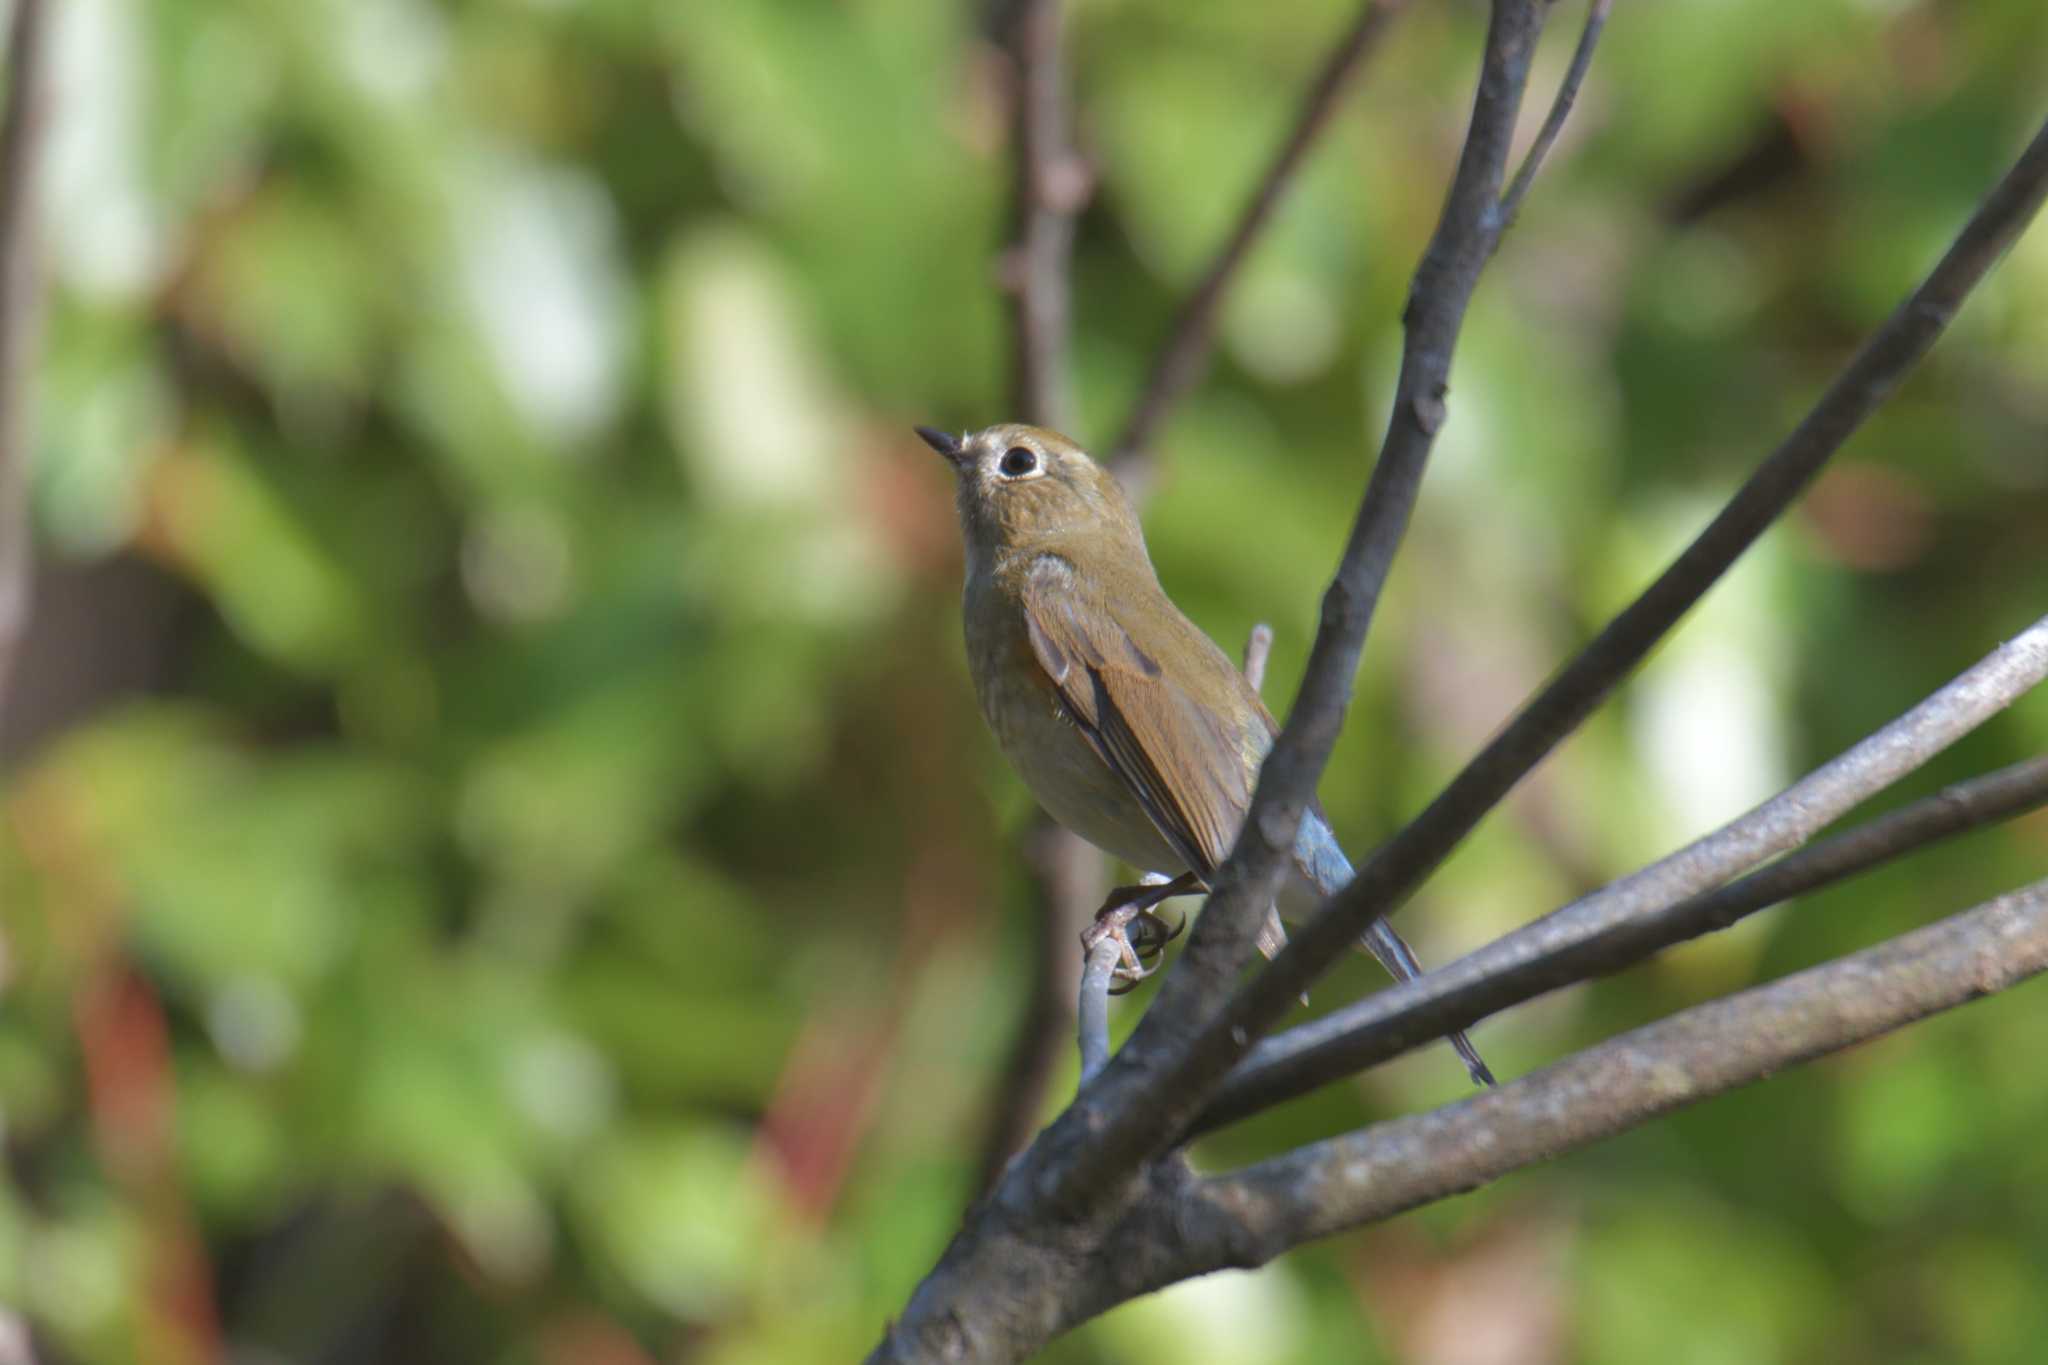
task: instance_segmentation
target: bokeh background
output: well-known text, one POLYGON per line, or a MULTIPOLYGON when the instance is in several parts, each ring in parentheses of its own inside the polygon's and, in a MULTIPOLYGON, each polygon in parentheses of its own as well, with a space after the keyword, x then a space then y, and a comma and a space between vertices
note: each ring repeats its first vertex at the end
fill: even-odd
MULTIPOLYGON (((993 255, 1007 228, 1006 69, 972 5, 898 0, 61 0, 48 221, 53 279, 33 490, 43 560, 27 657, 0 725, 0 1352, 56 1362, 810 1362, 856 1358, 937 1253, 973 1187, 1002 1065, 1029 993, 1035 926, 1018 850, 1032 807, 983 734, 961 662, 949 479, 907 424, 980 425, 1006 416, 1006 339, 993 255)), ((2048 108, 2048 10, 2033 0, 1676 0, 1619 5, 1577 115, 1473 305, 1437 458, 1322 795, 1354 850, 1387 833, 1708 515, 1922 272, 2048 108)), ((1046 1351, 1065 1362, 2031 1362, 2048 1338, 2048 996, 2031 986, 1373 1230, 1119 1310, 1046 1351)), ((1713 826, 1920 698, 2048 603, 2048 229, 2036 227, 1973 300, 1929 362, 1620 698, 1491 820, 1402 919, 1439 962, 1713 826)), ((1168 588, 1227 647, 1272 621, 1274 704, 1290 696, 1392 386, 1401 302, 1462 133, 1484 12, 1469 1, 1415 4, 1397 23, 1228 301, 1216 364, 1166 429, 1147 529, 1168 588)), ((1352 8, 1338 0, 1075 0, 1069 33, 1078 138, 1100 179, 1077 236, 1075 366, 1084 442, 1115 433, 1167 323, 1352 8)), ((1507 1075, 1681 1006, 1872 942, 2041 874, 2048 824, 2035 816, 1488 1023, 1477 1037, 1507 1075)), ((1217 1166, 1463 1093, 1459 1068, 1431 1050, 1202 1145, 1217 1166)), ((2043 748, 2048 698, 2031 698, 1914 778, 1899 799, 2043 748)), ((1565 64, 1580 14, 1561 4, 1533 81, 1526 137, 1565 64)), ((1318 992, 1322 1008, 1377 984, 1362 963, 1318 992)))

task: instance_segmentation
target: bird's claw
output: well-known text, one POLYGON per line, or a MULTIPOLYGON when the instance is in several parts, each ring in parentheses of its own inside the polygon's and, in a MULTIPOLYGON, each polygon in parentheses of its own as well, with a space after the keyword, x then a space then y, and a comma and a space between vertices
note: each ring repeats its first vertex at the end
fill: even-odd
POLYGON ((1148 909, 1135 916, 1131 927, 1137 932, 1132 944, 1140 958, 1154 958, 1163 953, 1165 947, 1185 931, 1187 922, 1183 914, 1170 923, 1156 911, 1148 909))
POLYGON ((1112 972, 1111 995, 1125 994, 1155 971, 1166 946, 1186 929, 1185 916, 1171 923, 1143 902, 1120 901, 1113 895, 1080 937, 1086 953, 1108 939, 1117 943, 1119 962, 1112 972))
POLYGON ((1111 994, 1123 994, 1135 989, 1139 982, 1158 970, 1166 945, 1183 933, 1187 924, 1184 916, 1171 923, 1152 910, 1141 910, 1134 915, 1124 932, 1123 945, 1127 960, 1112 974, 1111 994))

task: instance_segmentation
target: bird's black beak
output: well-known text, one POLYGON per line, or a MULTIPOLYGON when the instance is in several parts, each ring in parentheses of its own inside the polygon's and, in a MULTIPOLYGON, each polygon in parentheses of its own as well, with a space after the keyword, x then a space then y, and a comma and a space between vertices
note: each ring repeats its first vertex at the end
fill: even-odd
POLYGON ((957 467, 964 453, 961 441, 952 435, 928 426, 919 425, 914 427, 915 433, 937 452, 957 467))

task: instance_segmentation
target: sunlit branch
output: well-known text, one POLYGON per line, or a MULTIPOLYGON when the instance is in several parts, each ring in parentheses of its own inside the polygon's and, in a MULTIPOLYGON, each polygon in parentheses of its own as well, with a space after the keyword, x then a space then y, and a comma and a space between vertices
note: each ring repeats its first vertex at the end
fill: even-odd
POLYGON ((1470 1190, 1515 1169, 1558 1157, 1683 1107, 2007 988, 2048 969, 2048 881, 2043 881, 1863 951, 1678 1014, 1580 1052, 1529 1076, 1431 1113, 1397 1119, 1306 1147, 1238 1172, 1205 1180, 1184 1203, 1177 1226, 1218 1230, 1220 1246, 1187 1249, 1182 1276, 1234 1265, 1257 1264, 1305 1241, 1383 1219, 1432 1200, 1470 1190), (1230 1226, 1201 1214, 1200 1206, 1228 1211, 1230 1226))
MULTIPOLYGON (((1353 882, 1330 899, 1269 966, 1240 992, 1224 1015, 1224 1027, 1258 1034, 1338 958, 1373 917, 1393 912, 1483 817, 1567 735, 1579 726, 1735 561, 1793 502, 1825 463, 1884 400, 1942 332, 1962 302, 2035 215, 2048 191, 2048 124, 2044 124, 2008 173, 1987 195, 1936 267, 1867 342, 1785 441, 1773 451, 1685 551, 1547 683, 1418 816, 1365 860, 1353 882)), ((1201 945, 1199 930, 1187 956, 1201 945)))
POLYGON ((1414 982, 1403 983, 1261 1043, 1245 1058, 1195 1125, 1196 1132, 1220 1126, 1367 1067, 1546 991, 1631 965, 1665 947, 1731 923, 1742 916, 1965 829, 1998 820, 2048 799, 2048 758, 2032 760, 1955 788, 1791 856, 1740 881, 1728 881, 1777 852, 1798 845, 2001 712, 2048 675, 2048 618, 2044 618, 1897 719, 1754 810, 1685 848, 1414 982))

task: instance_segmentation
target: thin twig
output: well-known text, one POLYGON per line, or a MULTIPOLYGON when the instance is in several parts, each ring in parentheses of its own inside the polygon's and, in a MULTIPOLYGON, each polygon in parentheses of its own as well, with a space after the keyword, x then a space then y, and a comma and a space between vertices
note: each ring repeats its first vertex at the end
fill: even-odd
POLYGON ((1389 21, 1407 0, 1368 0, 1327 56, 1303 98, 1293 125, 1243 207, 1237 222, 1180 308, 1136 400, 1123 433, 1111 448, 1110 467, 1128 487, 1141 487, 1149 470, 1149 447, 1168 410, 1196 381, 1212 347, 1222 296, 1279 205, 1308 154, 1331 121, 1355 74, 1374 50, 1389 21))
POLYGON ((1512 225, 1538 171, 1560 134, 1591 64, 1595 48, 1606 23, 1612 0, 1591 0, 1585 24, 1570 65, 1537 136, 1501 201, 1502 232, 1512 225))
POLYGON ((30 609, 34 563, 29 507, 29 462, 34 434, 32 369, 41 321, 41 268, 37 229, 39 172, 47 114, 46 63, 48 17, 46 0, 16 0, 10 28, 8 85, 4 130, 0 130, 0 711, 4 708, 30 609))
POLYGON ((1736 918, 1942 837, 2012 814, 2048 798, 2048 758, 2031 760, 1933 797, 1730 884, 1729 879, 1806 839, 1977 728, 2048 676, 2048 618, 2044 618, 1903 715, 1752 811, 1693 844, 1416 981, 1403 983, 1261 1043, 1245 1057, 1192 1128, 1196 1133, 1233 1122, 1555 988, 1634 964, 1664 947, 1732 923, 1736 918))
POLYGON ((1844 880, 1947 839, 2010 819, 2048 804, 2048 755, 2041 755, 1950 786, 1934 794, 1792 854, 1725 887, 1692 899, 1668 914, 1695 917, 1709 929, 1726 928, 1753 913, 1844 880))
POLYGON ((1078 1016, 1078 1038, 1081 1057, 1079 1082, 1084 1086, 1107 1065, 1110 1056, 1108 1032, 1108 1000, 1114 972, 1119 960, 1119 945, 1113 936, 1105 936, 1088 952, 1079 987, 1078 1016))
POLYGON ((1265 674, 1274 637, 1272 629, 1268 624, 1262 622, 1254 625, 1248 636, 1243 655, 1243 673, 1255 693, 1262 691, 1265 674))

